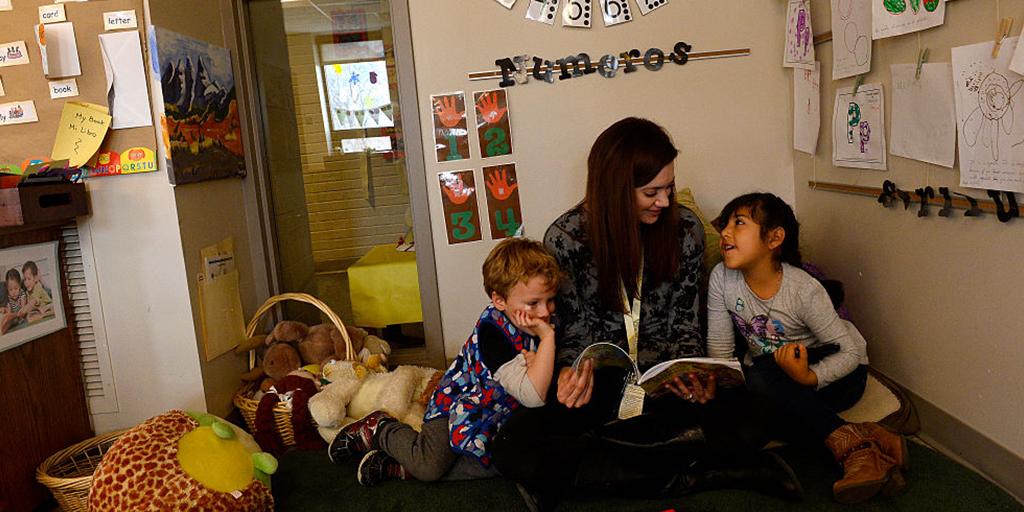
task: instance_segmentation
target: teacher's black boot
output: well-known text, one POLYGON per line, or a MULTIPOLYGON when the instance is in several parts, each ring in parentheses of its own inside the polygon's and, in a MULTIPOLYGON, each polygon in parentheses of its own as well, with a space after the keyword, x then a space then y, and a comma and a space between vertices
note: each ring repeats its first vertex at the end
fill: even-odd
POLYGON ((712 460, 705 458, 692 463, 689 467, 680 473, 670 487, 672 491, 685 494, 717 489, 747 489, 793 501, 802 500, 802 488, 795 474, 785 461, 776 454, 766 451, 762 451, 743 458, 727 460, 712 460))

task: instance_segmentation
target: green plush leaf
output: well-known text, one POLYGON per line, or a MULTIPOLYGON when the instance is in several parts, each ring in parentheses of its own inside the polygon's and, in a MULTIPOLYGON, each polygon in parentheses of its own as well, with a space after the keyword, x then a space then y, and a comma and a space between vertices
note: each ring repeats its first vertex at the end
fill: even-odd
POLYGON ((210 426, 214 432, 219 438, 227 440, 234 439, 236 435, 234 429, 229 425, 220 421, 216 421, 210 426))
POLYGON ((199 412, 189 411, 186 413, 201 425, 199 426, 210 426, 214 424, 218 419, 218 418, 212 415, 205 413, 199 412))
POLYGON ((278 460, 272 455, 265 452, 261 452, 252 454, 253 463, 258 472, 261 472, 270 475, 274 474, 278 468, 278 460))

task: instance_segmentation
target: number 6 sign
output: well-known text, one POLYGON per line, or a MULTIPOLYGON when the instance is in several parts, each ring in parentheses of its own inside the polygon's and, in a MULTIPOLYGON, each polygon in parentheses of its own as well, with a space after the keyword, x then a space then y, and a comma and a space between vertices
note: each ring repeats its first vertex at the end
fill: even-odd
POLYGON ((601 0, 603 19, 606 27, 628 22, 632 20, 632 16, 629 5, 628 0, 601 0))

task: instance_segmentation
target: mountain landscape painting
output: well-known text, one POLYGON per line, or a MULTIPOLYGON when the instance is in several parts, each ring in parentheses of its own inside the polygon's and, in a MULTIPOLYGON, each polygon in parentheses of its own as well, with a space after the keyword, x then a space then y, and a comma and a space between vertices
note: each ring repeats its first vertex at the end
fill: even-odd
POLYGON ((153 90, 161 94, 164 111, 161 117, 163 136, 163 155, 168 165, 171 183, 176 185, 220 178, 245 176, 245 165, 234 79, 229 50, 158 27, 152 27, 150 33, 150 48, 152 56, 153 90))

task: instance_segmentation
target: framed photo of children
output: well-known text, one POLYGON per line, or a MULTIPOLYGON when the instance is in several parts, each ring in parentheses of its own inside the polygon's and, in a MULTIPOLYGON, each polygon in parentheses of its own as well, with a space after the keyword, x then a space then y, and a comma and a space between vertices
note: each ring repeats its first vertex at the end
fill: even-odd
POLYGON ((66 327, 61 291, 61 283, 58 259, 58 241, 20 246, 0 250, 0 273, 5 279, 4 296, 0 304, 0 351, 9 349, 66 327))

